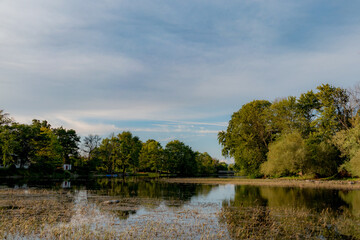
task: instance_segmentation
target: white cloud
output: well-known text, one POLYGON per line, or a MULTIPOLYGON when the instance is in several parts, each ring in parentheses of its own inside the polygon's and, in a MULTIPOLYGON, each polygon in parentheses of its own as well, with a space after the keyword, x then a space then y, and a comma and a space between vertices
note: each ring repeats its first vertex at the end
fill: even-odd
POLYGON ((148 1, 111 0, 101 1, 19 0, 15 1, 3 0, 0 5, 0 101, 4 109, 21 122, 35 118, 46 119, 51 123, 75 129, 82 134, 92 133, 103 134, 113 131, 130 130, 151 133, 165 133, 171 136, 195 138, 199 136, 210 136, 216 143, 215 133, 226 126, 232 112, 238 110, 243 104, 254 99, 273 99, 290 95, 297 95, 325 82, 344 87, 348 87, 359 81, 360 33, 358 14, 351 14, 351 3, 341 3, 346 9, 339 11, 338 22, 316 21, 322 18, 332 20, 312 1, 229 1, 225 4, 219 1, 148 1), (130 127, 122 126, 120 122, 132 120, 163 121, 162 125, 130 127), (221 119, 213 122, 203 119, 221 119), (118 121, 119 125, 106 123, 118 121))

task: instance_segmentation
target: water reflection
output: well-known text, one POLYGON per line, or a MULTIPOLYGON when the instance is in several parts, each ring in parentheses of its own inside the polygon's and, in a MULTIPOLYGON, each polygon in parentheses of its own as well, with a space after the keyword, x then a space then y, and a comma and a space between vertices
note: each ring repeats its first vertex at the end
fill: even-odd
MULTIPOLYGON (((351 195, 343 191, 331 189, 300 188, 279 187, 238 185, 234 186, 235 190, 234 198, 228 203, 232 206, 257 206, 280 207, 306 208, 321 211, 328 208, 335 210, 338 210, 345 207, 349 207, 350 202, 357 198, 350 196, 354 195, 358 197, 359 191, 351 191, 351 195)), ((358 200, 360 203, 360 195, 358 200)), ((360 207, 360 205, 356 205, 356 207, 360 207)))
POLYGON ((199 195, 203 195, 205 196, 210 193, 214 186, 215 185, 189 184, 185 184, 169 183, 161 181, 154 179, 149 179, 129 178, 124 180, 122 179, 98 179, 93 187, 91 191, 94 194, 110 196, 132 197, 147 198, 151 198, 169 200, 173 200, 188 201, 194 196, 199 195))
POLYGON ((223 201, 223 207, 220 214, 220 221, 225 223, 230 235, 234 238, 247 239, 263 239, 267 238, 274 239, 311 239, 315 238, 326 239, 356 239, 360 238, 360 191, 345 191, 328 189, 276 187, 260 186, 235 186, 235 191, 234 198, 230 201, 223 201))
POLYGON ((352 191, 346 190, 286 187, 253 186, 239 185, 229 185, 221 191, 227 191, 231 194, 223 194, 219 196, 214 196, 215 189, 219 190, 219 185, 168 183, 158 179, 131 177, 126 179, 118 178, 102 178, 75 180, 67 181, 61 180, 57 181, 41 180, 8 179, 0 184, 10 188, 42 188, 55 190, 62 189, 68 191, 83 190, 85 189, 95 195, 111 197, 150 199, 166 200, 173 203, 176 201, 181 203, 178 207, 200 196, 203 201, 220 201, 224 200, 224 205, 239 206, 260 206, 306 208, 320 211, 327 208, 335 210, 346 208, 350 209, 353 213, 360 216, 360 191, 356 190, 352 191))
POLYGON ((344 191, 324 189, 234 185, 213 185, 168 183, 159 179, 139 178, 98 178, 64 182, 63 180, 55 181, 35 181, 13 180, 6 184, 12 190, 5 190, 0 195, 0 219, 21 224, 17 217, 20 211, 27 212, 30 217, 35 213, 42 218, 42 226, 48 222, 47 216, 54 208, 44 206, 57 206, 56 219, 50 219, 54 222, 68 223, 62 226, 71 229, 78 223, 86 230, 89 225, 96 229, 112 229, 109 233, 114 230, 117 235, 121 229, 122 234, 139 231, 145 228, 147 234, 153 233, 153 226, 156 226, 158 234, 169 229, 187 236, 189 227, 193 227, 200 233, 203 226, 207 227, 210 232, 219 233, 236 238, 254 238, 254 236, 240 235, 241 231, 261 236, 260 238, 296 238, 345 238, 360 237, 360 191, 344 191), (39 188, 46 188, 52 190, 42 192, 39 188), (42 215, 37 214, 40 210, 47 213, 42 215), (150 220, 152 225, 147 225, 150 220), (44 204, 45 200, 49 203, 44 204))
POLYGON ((360 217, 360 191, 343 191, 339 192, 339 194, 342 200, 343 200, 347 203, 352 214, 357 217, 360 217))

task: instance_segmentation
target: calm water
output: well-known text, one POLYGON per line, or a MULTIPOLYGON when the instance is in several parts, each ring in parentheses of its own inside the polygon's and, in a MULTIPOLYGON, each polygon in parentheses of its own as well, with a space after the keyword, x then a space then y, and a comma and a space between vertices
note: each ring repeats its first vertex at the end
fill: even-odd
MULTIPOLYGON (((129 231, 136 226, 145 226, 149 227, 149 223, 156 223, 163 222, 175 228, 181 238, 197 239, 204 238, 204 232, 215 239, 220 236, 219 231, 224 239, 232 238, 219 220, 219 212, 225 207, 250 207, 263 206, 280 208, 285 207, 300 209, 308 209, 320 213, 325 209, 336 212, 342 212, 346 209, 356 217, 360 217, 360 191, 353 191, 288 187, 246 186, 229 184, 225 185, 215 185, 168 183, 154 179, 138 178, 114 179, 103 178, 99 179, 76 181, 29 181, 15 180, 0 183, 1 190, 7 188, 23 190, 43 188, 62 191, 72 196, 73 208, 80 209, 86 206, 91 206, 91 211, 76 211, 72 218, 76 223, 82 221, 94 228, 100 225, 105 228, 113 227, 117 231, 129 231), (122 200, 119 204, 115 200, 122 200)), ((166 237, 160 234, 159 238, 166 237)))
POLYGON ((177 200, 184 205, 191 203, 213 203, 221 205, 225 202, 233 206, 265 206, 276 207, 287 206, 299 208, 304 208, 315 209, 319 211, 328 208, 335 210, 346 208, 350 209, 354 212, 360 212, 360 190, 341 190, 287 187, 252 186, 228 184, 226 185, 217 185, 170 183, 162 182, 155 179, 141 178, 126 178, 125 180, 113 178, 102 178, 98 179, 71 181, 53 181, 45 180, 41 181, 9 180, 0 180, 0 187, 5 188, 26 189, 30 188, 61 189, 71 192, 75 192, 79 190, 85 190, 93 195, 115 197, 138 198, 147 198, 159 200, 159 202, 169 200, 177 200))

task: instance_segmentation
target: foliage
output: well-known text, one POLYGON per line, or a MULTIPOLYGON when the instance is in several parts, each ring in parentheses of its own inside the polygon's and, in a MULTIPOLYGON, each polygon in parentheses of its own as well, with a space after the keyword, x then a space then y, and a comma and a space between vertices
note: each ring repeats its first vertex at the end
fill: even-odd
POLYGON ((276 141, 269 145, 268 160, 261 165, 261 171, 264 175, 279 176, 283 176, 301 174, 306 167, 306 163, 308 156, 306 145, 304 140, 299 132, 292 132, 294 133, 289 133, 282 136, 276 141))
POLYGON ((272 139, 272 133, 267 126, 266 110, 268 110, 271 105, 270 101, 260 100, 256 100, 244 105, 243 105, 241 109, 233 114, 226 131, 219 132, 218 137, 219 142, 223 147, 222 154, 226 156, 234 157, 238 167, 247 174, 257 174, 259 169, 260 164, 266 161, 266 155, 268 151, 268 145, 272 139))
POLYGON ((275 135, 277 135, 291 132, 294 130, 299 128, 297 106, 296 101, 296 97, 290 97, 274 101, 265 113, 268 120, 268 124, 266 126, 269 132, 275 135))
POLYGON ((77 135, 75 130, 71 129, 67 130, 62 127, 58 128, 52 130, 57 137, 59 145, 60 143, 61 149, 61 155, 63 163, 71 164, 73 162, 70 160, 74 159, 73 160, 79 157, 78 151, 79 147, 78 145, 80 141, 80 137, 77 135))
POLYGON ((333 143, 338 147, 342 154, 346 159, 345 163, 340 167, 340 170, 346 170, 354 176, 360 176, 360 117, 358 116, 353 119, 352 123, 353 127, 346 130, 339 131, 332 139, 333 143))
POLYGON ((207 152, 203 153, 201 153, 197 152, 196 155, 197 168, 198 174, 205 175, 209 175, 217 173, 218 170, 217 167, 219 165, 219 161, 218 160, 211 157, 207 152))
POLYGON ((169 172, 174 173, 176 173, 182 175, 194 175, 197 171, 197 166, 195 158, 195 154, 190 147, 186 145, 178 140, 173 140, 168 143, 165 148, 166 168, 169 172))
POLYGON ((62 161, 61 160, 61 147, 57 139, 55 134, 52 132, 50 128, 46 127, 40 127, 39 132, 35 136, 32 143, 34 147, 34 154, 32 159, 32 163, 36 166, 40 167, 44 169, 51 170, 61 166, 62 161))
POLYGON ((317 130, 317 134, 321 136, 324 139, 329 139, 337 132, 344 129, 347 129, 350 125, 351 110, 348 105, 349 101, 349 97, 348 93, 345 89, 334 87, 328 84, 324 84, 316 88, 319 90, 316 96, 318 98, 319 104, 318 108, 317 108, 319 116, 313 122, 317 130))
POLYGON ((142 145, 142 144, 138 137, 136 136, 133 137, 131 133, 127 131, 125 131, 120 134, 118 134, 116 141, 115 139, 115 143, 116 149, 115 147, 116 166, 122 169, 122 170, 124 174, 127 167, 132 167, 134 171, 138 167, 139 161, 139 156, 142 145))
POLYGON ((164 166, 164 158, 163 149, 160 143, 155 140, 151 139, 150 139, 145 142, 147 143, 143 143, 140 153, 139 159, 140 163, 139 163, 142 169, 148 171, 156 171, 154 172, 162 171, 164 166))
POLYGON ((113 135, 109 138, 107 138, 103 139, 101 144, 99 147, 98 151, 100 160, 101 160, 101 166, 98 166, 98 169, 106 170, 104 171, 110 173, 114 173, 115 171, 115 157, 114 153, 115 145, 116 138, 113 135))
POLYGON ((307 146, 310 156, 309 162, 307 162, 306 173, 310 174, 314 174, 317 176, 331 176, 337 173, 338 167, 342 164, 343 160, 340 156, 340 152, 331 142, 326 140, 322 140, 318 135, 311 135, 306 141, 307 146))
MULTIPOLYGON (((336 173, 339 167, 344 161, 344 156, 348 158, 356 155, 360 145, 357 142, 356 131, 351 124, 356 117, 360 97, 354 95, 355 91, 347 90, 327 84, 323 84, 317 87, 316 92, 311 91, 301 94, 299 98, 292 96, 270 102, 263 100, 255 100, 242 106, 240 110, 233 114, 226 131, 219 132, 218 137, 219 142, 222 146, 222 152, 225 157, 234 157, 236 166, 243 173, 249 175, 258 175, 261 167, 261 173, 268 175, 291 175, 304 173, 319 176, 330 176, 336 173)), ((343 166, 355 168, 355 164, 349 164, 343 166)))
MULTIPOLYGON (((75 171, 80 174, 88 174, 94 171, 100 171, 108 173, 114 173, 121 172, 124 176, 127 170, 135 172, 141 169, 146 171, 172 173, 189 176, 198 174, 197 170, 199 165, 205 174, 218 172, 218 170, 228 168, 225 163, 220 164, 218 160, 214 159, 206 153, 204 154, 199 153, 199 158, 197 163, 196 155, 189 146, 177 140, 172 141, 168 143, 164 150, 159 142, 151 139, 142 144, 138 136, 133 136, 131 132, 125 131, 117 135, 112 134, 109 138, 105 138, 101 140, 101 136, 90 134, 83 139, 81 154, 79 148, 80 138, 73 129, 66 129, 62 127, 54 128, 46 121, 42 121, 34 119, 31 124, 22 124, 15 122, 6 114, 1 110, 0 113, 0 164, 12 169, 20 168, 25 171, 24 168, 29 165, 31 174, 37 174, 46 173, 50 175, 61 170, 63 163, 72 164, 75 171)), ((17 171, 6 171, 10 174, 17 171)))

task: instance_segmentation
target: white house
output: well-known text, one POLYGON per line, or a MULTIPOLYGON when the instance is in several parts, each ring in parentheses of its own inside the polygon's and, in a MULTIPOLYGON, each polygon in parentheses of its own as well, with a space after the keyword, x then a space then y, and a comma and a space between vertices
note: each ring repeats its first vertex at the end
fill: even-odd
POLYGON ((70 164, 64 164, 63 167, 64 170, 66 170, 70 171, 72 167, 72 165, 70 164))

